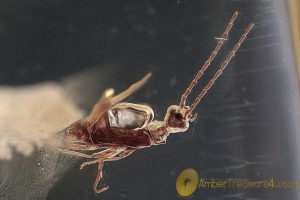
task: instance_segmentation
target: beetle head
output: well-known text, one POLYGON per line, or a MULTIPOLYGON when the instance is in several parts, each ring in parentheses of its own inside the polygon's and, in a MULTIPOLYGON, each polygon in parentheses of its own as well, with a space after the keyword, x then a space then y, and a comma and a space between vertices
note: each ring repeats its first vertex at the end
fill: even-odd
POLYGON ((181 132, 185 132, 189 127, 189 122, 193 122, 196 119, 197 115, 194 115, 190 114, 189 109, 190 111, 190 107, 188 106, 181 107, 176 105, 171 105, 167 110, 167 112, 165 116, 164 121, 168 130, 170 133, 181 132))

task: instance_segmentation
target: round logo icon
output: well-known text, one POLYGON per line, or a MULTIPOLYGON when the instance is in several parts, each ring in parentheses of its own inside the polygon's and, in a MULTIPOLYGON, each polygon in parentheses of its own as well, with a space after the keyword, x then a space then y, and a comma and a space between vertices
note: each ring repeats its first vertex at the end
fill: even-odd
POLYGON ((176 184, 176 188, 177 192, 180 196, 186 197, 192 195, 197 188, 198 186, 199 180, 199 176, 196 170, 192 168, 187 168, 182 171, 177 178, 176 184))

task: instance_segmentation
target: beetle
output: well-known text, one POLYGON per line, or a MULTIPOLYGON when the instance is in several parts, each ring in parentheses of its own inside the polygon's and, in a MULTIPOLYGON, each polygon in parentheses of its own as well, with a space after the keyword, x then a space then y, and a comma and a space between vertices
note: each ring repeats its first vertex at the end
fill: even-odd
POLYGON ((156 145, 166 144, 166 140, 170 133, 184 132, 188 130, 190 121, 191 123, 196 119, 197 115, 192 113, 201 100, 217 79, 219 77, 254 26, 254 24, 250 24, 232 50, 225 59, 220 68, 195 100, 191 106, 186 105, 187 98, 198 81, 215 57, 223 44, 227 39, 234 22, 238 16, 238 12, 235 12, 227 26, 226 30, 220 38, 217 38, 218 43, 208 59, 204 64, 186 90, 182 97, 179 105, 172 105, 168 108, 163 121, 154 120, 154 114, 151 107, 144 105, 122 102, 126 98, 138 90, 149 80, 151 73, 147 74, 140 80, 132 85, 126 90, 114 97, 114 89, 107 89, 94 107, 88 116, 75 122, 67 127, 64 132, 64 136, 62 152, 68 154, 86 158, 90 158, 95 160, 82 163, 80 168, 94 164, 98 164, 98 172, 93 187, 95 193, 100 193, 106 191, 109 187, 108 185, 97 190, 97 185, 103 176, 102 171, 103 165, 105 161, 115 161, 126 157, 133 153, 135 150, 156 145), (92 151, 99 150, 99 152, 88 154, 79 151, 92 151))

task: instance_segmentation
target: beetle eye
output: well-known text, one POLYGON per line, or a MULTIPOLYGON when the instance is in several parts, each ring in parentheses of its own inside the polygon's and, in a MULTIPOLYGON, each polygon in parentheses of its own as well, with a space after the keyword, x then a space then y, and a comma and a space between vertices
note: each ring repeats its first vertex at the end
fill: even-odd
POLYGON ((176 112, 175 117, 177 120, 182 120, 183 118, 182 114, 181 113, 177 113, 176 112))

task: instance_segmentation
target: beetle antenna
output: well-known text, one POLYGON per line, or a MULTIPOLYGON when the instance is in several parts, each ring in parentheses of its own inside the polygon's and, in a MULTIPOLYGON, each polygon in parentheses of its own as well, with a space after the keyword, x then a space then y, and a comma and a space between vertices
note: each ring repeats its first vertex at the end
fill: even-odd
POLYGON ((237 44, 235 45, 233 49, 229 54, 225 60, 222 64, 220 68, 213 77, 195 100, 195 102, 191 105, 190 109, 187 114, 191 114, 192 112, 207 92, 214 84, 214 83, 222 73, 234 55, 246 38, 248 34, 252 29, 254 26, 254 24, 252 24, 248 26, 244 33, 241 37, 237 44))
POLYGON ((238 14, 237 10, 233 15, 230 21, 227 26, 227 27, 221 38, 218 38, 218 42, 217 45, 214 50, 211 54, 207 61, 206 61, 189 86, 181 98, 180 107, 184 107, 186 103, 186 100, 188 96, 193 88, 197 83, 198 80, 200 79, 204 72, 208 67, 215 57, 225 41, 227 40, 228 34, 232 27, 234 22, 236 19, 238 15, 238 14))

